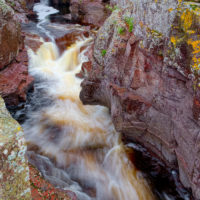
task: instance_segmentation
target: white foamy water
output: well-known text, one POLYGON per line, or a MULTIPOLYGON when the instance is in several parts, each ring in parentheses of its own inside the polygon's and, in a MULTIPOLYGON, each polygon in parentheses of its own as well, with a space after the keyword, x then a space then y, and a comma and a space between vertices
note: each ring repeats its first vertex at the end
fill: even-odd
POLYGON ((49 23, 49 15, 58 13, 59 11, 56 9, 52 7, 48 6, 49 5, 49 1, 47 0, 41 0, 41 2, 40 3, 36 3, 33 8, 33 12, 34 11, 37 13, 38 17, 39 23, 37 23, 37 28, 39 28, 42 32, 46 34, 47 37, 51 39, 51 41, 54 41, 54 39, 49 31, 44 28, 44 25, 48 23, 49 23))
POLYGON ((45 177, 52 183, 58 187, 65 189, 69 189, 75 192, 80 200, 90 199, 103 200, 150 200, 154 199, 153 195, 146 182, 135 168, 126 155, 125 149, 121 141, 120 134, 114 129, 108 109, 101 106, 84 106, 79 99, 79 94, 81 89, 80 84, 82 80, 74 75, 80 71, 82 63, 87 60, 83 52, 79 52, 82 47, 92 40, 88 39, 84 41, 79 41, 61 55, 58 54, 58 50, 54 43, 44 43, 36 53, 29 51, 29 68, 30 74, 41 80, 40 84, 35 86, 42 90, 49 99, 51 99, 51 103, 44 106, 28 113, 29 118, 23 126, 26 135, 26 139, 29 144, 38 146, 41 155, 29 151, 29 160, 33 163, 40 169, 45 177))

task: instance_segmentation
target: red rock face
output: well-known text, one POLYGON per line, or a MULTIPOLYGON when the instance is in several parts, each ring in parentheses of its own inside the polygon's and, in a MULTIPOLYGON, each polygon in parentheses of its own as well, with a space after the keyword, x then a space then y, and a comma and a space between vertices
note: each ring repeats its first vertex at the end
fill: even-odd
POLYGON ((4 68, 4 66, 9 64, 15 57, 18 53, 20 46, 21 41, 20 28, 19 24, 15 21, 11 19, 10 20, 9 22, 5 22, 0 21, 0 33, 1 37, 0 44, 1 48, 0 55, 0 69, 4 68))
MULTIPOLYGON (((91 70, 85 75, 85 79, 82 83, 82 90, 80 94, 80 98, 84 104, 101 105, 109 107, 116 130, 122 133, 126 141, 132 141, 140 143, 156 155, 170 167, 179 169, 179 176, 181 181, 185 187, 191 188, 196 199, 200 199, 200 184, 199 182, 200 172, 199 168, 200 164, 199 142, 200 126, 199 116, 200 110, 200 99, 197 91, 193 91, 193 82, 188 75, 188 63, 190 62, 180 50, 179 58, 175 59, 176 55, 171 58, 175 60, 181 59, 181 66, 177 67, 173 66, 173 62, 166 62, 167 58, 169 43, 162 46, 163 55, 158 53, 159 43, 153 43, 156 37, 164 38, 160 40, 162 45, 167 41, 163 33, 162 37, 153 35, 152 38, 147 38, 145 31, 141 32, 139 24, 134 23, 135 29, 132 33, 126 30, 127 26, 124 22, 122 15, 123 11, 117 14, 113 13, 100 29, 96 38, 91 60, 92 64, 91 70), (117 27, 124 27, 126 31, 119 33, 117 27), (148 44, 149 40, 151 44, 144 48, 143 43, 148 44), (106 54, 102 54, 102 50, 106 50, 106 54)), ((140 19, 141 13, 135 13, 135 20, 140 19)), ((169 26, 170 31, 171 24, 166 22, 169 26)), ((156 4, 153 0, 150 4, 156 4)), ((187 55, 191 54, 188 50, 187 55)), ((141 2, 137 1, 138 5, 141 2)))
POLYGON ((24 48, 24 38, 21 33, 21 28, 19 22, 25 22, 26 20, 25 13, 26 5, 24 0, 19 0, 11 3, 10 1, 5 3, 6 12, 0 12, 0 44, 1 48, 0 53, 0 94, 8 105, 16 105, 20 102, 26 100, 26 93, 33 84, 33 78, 28 75, 28 58, 26 50, 24 48))
POLYGON ((194 99, 193 108, 193 115, 196 120, 199 120, 200 118, 200 99, 197 95, 194 99))
POLYGON ((28 61, 28 57, 25 49, 24 51, 20 52, 18 56, 16 57, 16 61, 14 61, 8 66, 3 70, 0 71, 0 94, 8 105, 17 105, 21 102, 26 100, 26 94, 29 89, 33 86, 33 77, 29 76, 28 73, 28 69, 27 65, 28 61))

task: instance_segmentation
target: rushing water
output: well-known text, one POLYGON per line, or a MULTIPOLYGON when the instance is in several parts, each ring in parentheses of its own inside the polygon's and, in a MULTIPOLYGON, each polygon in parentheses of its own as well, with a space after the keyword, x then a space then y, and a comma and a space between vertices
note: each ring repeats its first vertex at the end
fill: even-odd
POLYGON ((36 4, 35 5, 33 9, 33 11, 35 11, 37 13, 39 22, 37 24, 37 28, 39 28, 39 30, 46 34, 47 37, 51 39, 51 41, 54 41, 54 39, 48 30, 46 30, 43 26, 49 22, 49 18, 48 20, 49 15, 58 13, 59 11, 56 9, 52 7, 48 6, 48 0, 41 0, 41 2, 36 4))
POLYGON ((36 145, 39 149, 37 153, 31 152, 28 153, 31 162, 39 167, 48 180, 58 187, 65 189, 70 189, 74 191, 80 199, 117 200, 146 200, 154 199, 148 185, 127 157, 125 150, 120 138, 120 134, 116 132, 113 125, 107 108, 100 106, 84 106, 79 99, 80 87, 81 80, 75 76, 81 69, 81 63, 87 59, 84 55, 84 51, 80 52, 81 47, 86 46, 92 39, 88 39, 79 41, 67 50, 61 55, 59 55, 56 45, 49 42, 42 45, 35 55, 31 50, 29 53, 29 66, 30 74, 36 77, 36 79, 40 78, 40 84, 36 85, 36 89, 42 90, 51 101, 50 103, 40 109, 33 110, 29 111, 28 115, 29 119, 23 125, 25 131, 27 142, 31 145, 36 145))

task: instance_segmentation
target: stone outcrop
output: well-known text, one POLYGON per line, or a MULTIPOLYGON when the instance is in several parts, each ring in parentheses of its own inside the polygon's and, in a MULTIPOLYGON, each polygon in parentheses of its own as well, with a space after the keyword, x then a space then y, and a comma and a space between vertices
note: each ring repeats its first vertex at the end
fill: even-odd
POLYGON ((0 199, 4 200, 13 199, 18 199, 31 200, 31 193, 29 179, 29 172, 28 165, 27 161, 25 157, 26 147, 23 132, 20 126, 10 115, 6 109, 3 99, 0 96, 0 199))
POLYGON ((106 21, 99 31, 94 45, 93 54, 90 58, 93 67, 85 75, 85 79, 82 84, 82 89, 80 97, 84 104, 98 104, 108 106, 117 131, 121 132, 126 141, 130 141, 139 142, 165 162, 170 167, 179 169, 179 176, 181 181, 186 188, 191 188, 196 199, 200 199, 200 150, 199 146, 200 140, 200 84, 199 80, 200 52, 200 38, 199 34, 200 20, 200 4, 193 2, 185 2, 173 0, 162 1, 146 0, 137 1, 135 0, 129 0, 121 1, 117 0, 111 2, 113 13, 106 21))
POLYGON ((16 58, 16 60, 14 61, 7 67, 4 70, 0 71, 0 93, 6 102, 7 105, 17 105, 21 102, 25 102, 26 100, 26 96, 27 92, 33 85, 33 81, 34 81, 33 77, 29 76, 28 73, 28 66, 27 68, 28 62, 28 58, 26 50, 20 52, 16 58))
POLYGON ((25 1, 21 0, 22 1, 8 1, 0 0, 0 44, 1 48, 0 51, 0 94, 5 100, 7 105, 17 105, 22 101, 26 101, 26 93, 30 88, 33 84, 33 78, 28 75, 28 58, 26 49, 24 47, 23 37, 21 33, 21 29, 19 21, 24 17, 19 18, 15 15, 25 15, 24 11, 26 7, 25 1))
POLYGON ((4 0, 0 0, 0 47, 1 45, 0 54, 0 70, 10 63, 15 58, 19 51, 20 45, 22 40, 21 36, 20 25, 14 18, 14 10, 7 4, 6 4, 4 0))
POLYGON ((98 27, 102 26, 105 20, 108 16, 111 13, 105 8, 105 4, 100 0, 94 0, 96 1, 90 0, 80 0, 82 1, 77 0, 74 0, 70 1, 71 5, 70 4, 71 17, 73 21, 77 21, 82 24, 95 26, 98 27))

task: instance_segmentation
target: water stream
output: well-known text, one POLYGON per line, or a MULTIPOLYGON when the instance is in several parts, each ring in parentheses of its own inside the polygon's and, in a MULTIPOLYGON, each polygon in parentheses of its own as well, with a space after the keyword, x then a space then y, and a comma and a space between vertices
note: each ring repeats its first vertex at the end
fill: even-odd
POLYGON ((60 56, 54 43, 44 43, 37 52, 36 54, 30 51, 29 55, 30 57, 30 73, 37 78, 40 77, 40 84, 36 85, 37 89, 42 89, 51 100, 50 105, 28 113, 29 118, 23 125, 25 132, 27 142, 31 145, 35 145, 39 148, 37 155, 31 151, 28 153, 30 160, 34 165, 38 166, 48 180, 58 187, 65 189, 69 189, 77 193, 79 199, 120 200, 146 200, 154 199, 152 194, 146 182, 128 159, 123 145, 120 138, 120 134, 116 132, 113 125, 107 108, 100 106, 83 106, 79 98, 81 80, 75 76, 80 70, 82 62, 87 59, 84 55, 84 51, 80 53, 80 48, 90 42, 90 38, 75 44, 60 56))
MULTIPOLYGON (((154 196, 146 181, 128 158, 119 133, 115 131, 108 109, 101 106, 84 106, 79 99, 80 88, 81 79, 75 76, 81 69, 82 62, 87 61, 87 57, 83 54, 87 51, 87 47, 92 44, 92 39, 81 39, 67 49, 61 55, 49 32, 45 32, 52 42, 44 42, 35 54, 32 50, 29 50, 29 72, 35 79, 34 92, 30 103, 27 109, 27 119, 23 125, 28 146, 28 153, 29 162, 38 168, 44 177, 56 187, 66 190, 74 190, 79 200, 153 200, 154 196)), ((34 10, 38 12, 39 20, 38 27, 45 31, 42 25, 48 21, 48 15, 57 12, 52 8, 48 8, 48 1, 42 1, 34 6, 34 10)))

